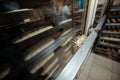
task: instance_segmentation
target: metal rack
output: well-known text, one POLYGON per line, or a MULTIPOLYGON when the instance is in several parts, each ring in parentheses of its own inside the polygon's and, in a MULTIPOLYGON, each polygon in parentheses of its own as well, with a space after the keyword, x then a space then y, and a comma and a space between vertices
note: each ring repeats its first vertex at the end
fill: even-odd
POLYGON ((116 14, 119 14, 120 11, 119 10, 117 11, 111 11, 109 15, 106 17, 106 21, 104 22, 107 22, 103 25, 102 30, 101 29, 99 36, 98 34, 98 38, 95 45, 94 51, 106 56, 110 58, 111 59, 118 61, 119 61, 120 57, 119 59, 120 51, 119 53, 120 46, 119 41, 120 43, 120 37, 119 30, 120 32, 119 27, 120 29, 119 18, 120 18, 119 15, 116 14))

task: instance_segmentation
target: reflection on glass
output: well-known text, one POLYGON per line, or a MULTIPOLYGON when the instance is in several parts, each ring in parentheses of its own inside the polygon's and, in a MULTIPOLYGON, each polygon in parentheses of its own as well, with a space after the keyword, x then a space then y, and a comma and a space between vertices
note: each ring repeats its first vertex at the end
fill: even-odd
POLYGON ((72 7, 73 17, 72 15, 73 21, 73 27, 78 28, 82 30, 81 32, 83 33, 84 31, 85 15, 85 9, 87 2, 86 4, 85 0, 72 0, 72 7))
MULTIPOLYGON (((23 9, 7 12, 0 14, 0 27, 1 25, 0 29, 0 42, 1 46, 0 51, 0 56, 4 56, 2 57, 4 58, 0 57, 0 61, 3 61, 10 66, 10 70, 12 68, 6 75, 1 77, 1 75, 0 74, 0 79, 9 75, 8 77, 13 78, 10 80, 45 80, 52 79, 56 78, 70 60, 74 55, 78 49, 79 48, 81 47, 86 38, 83 34, 84 30, 85 16, 85 10, 86 5, 85 0, 51 0, 48 2, 45 0, 45 2, 40 4, 41 5, 36 8, 38 9, 23 9), (15 74, 19 76, 15 77, 11 77, 11 74, 15 74), (16 71, 16 68, 18 71, 14 73, 15 72, 9 72, 13 70, 16 71), (8 62, 5 58, 9 58, 8 62)), ((0 65, 0 70, 2 69, 0 65)))
POLYGON ((95 18, 93 27, 97 27, 96 26, 99 22, 103 15, 105 8, 107 0, 98 0, 97 8, 95 18))

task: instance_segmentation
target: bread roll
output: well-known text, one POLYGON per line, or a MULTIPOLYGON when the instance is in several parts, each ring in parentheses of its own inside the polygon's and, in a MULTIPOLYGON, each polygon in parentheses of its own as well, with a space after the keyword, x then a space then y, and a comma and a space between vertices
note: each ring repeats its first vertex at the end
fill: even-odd
POLYGON ((24 18, 24 23, 32 22, 31 21, 31 19, 29 18, 25 19, 24 18))
POLYGON ((26 35, 19 38, 13 42, 14 44, 19 43, 32 37, 44 32, 48 30, 53 28, 53 26, 46 26, 48 27, 43 27, 31 33, 27 34, 26 35))
POLYGON ((113 33, 120 34, 119 32, 107 31, 102 31, 105 33, 110 33, 113 34, 111 33, 115 34, 113 33))
POLYGON ((119 26, 120 24, 120 23, 106 23, 106 25, 117 26, 119 26))
POLYGON ((52 78, 53 73, 56 73, 54 72, 58 69, 59 65, 57 65, 50 73, 45 80, 48 80, 51 76, 52 78))
POLYGON ((61 25, 68 22, 72 21, 72 19, 69 19, 65 20, 59 23, 59 25, 61 25))
POLYGON ((34 9, 29 9, 25 8, 27 9, 22 9, 10 11, 9 12, 5 12, 6 14, 9 13, 13 13, 17 12, 28 11, 29 11, 34 9))
POLYGON ((100 37, 103 39, 108 40, 119 41, 120 41, 120 39, 116 38, 112 38, 106 37, 100 37))
POLYGON ((2 66, 2 71, 0 71, 0 80, 7 76, 9 73, 11 69, 9 65, 8 64, 4 64, 6 65, 0 66, 1 68, 2 66))
POLYGON ((119 21, 120 23, 120 19, 116 19, 119 21))
POLYGON ((50 53, 49 55, 42 60, 31 69, 30 73, 33 74, 38 70, 46 63, 47 63, 47 61, 51 59, 54 55, 54 53, 50 53))
POLYGON ((78 45, 76 46, 81 47, 84 42, 86 38, 86 36, 84 35, 80 36, 78 36, 76 41, 74 42, 76 42, 75 45, 78 45))
POLYGON ((45 75, 47 72, 48 74, 48 72, 58 61, 58 56, 52 63, 51 61, 51 65, 50 63, 41 74, 41 75, 45 75))
POLYGON ((112 19, 113 23, 117 22, 115 20, 115 19, 112 19))
POLYGON ((49 38, 47 39, 43 41, 42 41, 36 45, 29 49, 29 53, 30 52, 24 59, 26 61, 27 61, 33 57, 38 54, 43 50, 49 46, 56 41, 53 39, 49 38))
POLYGON ((110 23, 110 21, 111 20, 107 19, 107 22, 110 23))
POLYGON ((107 46, 120 48, 120 46, 115 44, 108 43, 102 42, 98 42, 101 44, 107 46))

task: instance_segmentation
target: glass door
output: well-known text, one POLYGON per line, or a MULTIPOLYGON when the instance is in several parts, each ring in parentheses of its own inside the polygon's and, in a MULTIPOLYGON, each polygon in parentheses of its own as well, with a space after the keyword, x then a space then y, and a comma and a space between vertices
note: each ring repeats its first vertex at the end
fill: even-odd
MULTIPOLYGON (((6 11, 1 14, 0 15, 0 45, 1 43, 0 49, 0 80, 51 80, 55 79, 64 68, 66 65, 75 54, 77 50, 81 47, 84 42, 86 38, 83 34, 85 22, 86 20, 87 0, 57 0, 37 0, 35 1, 31 0, 29 1, 25 0, 27 4, 26 5, 24 1, 17 2, 20 3, 20 7, 16 10, 6 11)), ((9 2, 4 2, 5 6, 9 2)))
POLYGON ((72 12, 73 26, 74 28, 81 29, 81 34, 84 33, 84 28, 85 24, 86 20, 85 22, 86 18, 87 7, 88 5, 87 6, 88 2, 89 1, 83 0, 72 0, 72 12))
POLYGON ((97 8, 95 17, 93 27, 96 27, 97 23, 98 24, 104 13, 106 5, 108 0, 98 0, 97 8))

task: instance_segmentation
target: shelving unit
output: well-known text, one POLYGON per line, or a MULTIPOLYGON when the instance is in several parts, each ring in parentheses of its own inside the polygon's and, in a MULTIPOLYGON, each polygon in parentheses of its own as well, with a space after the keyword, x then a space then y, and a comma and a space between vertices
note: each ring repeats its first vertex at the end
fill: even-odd
POLYGON ((120 11, 118 10, 116 11, 111 11, 108 16, 107 16, 105 25, 103 25, 102 30, 101 30, 97 40, 96 43, 94 50, 96 52, 106 56, 114 60, 119 61, 120 61, 120 43, 119 45, 120 41, 120 30, 119 17, 120 19, 119 15, 116 14, 119 14, 120 11))

